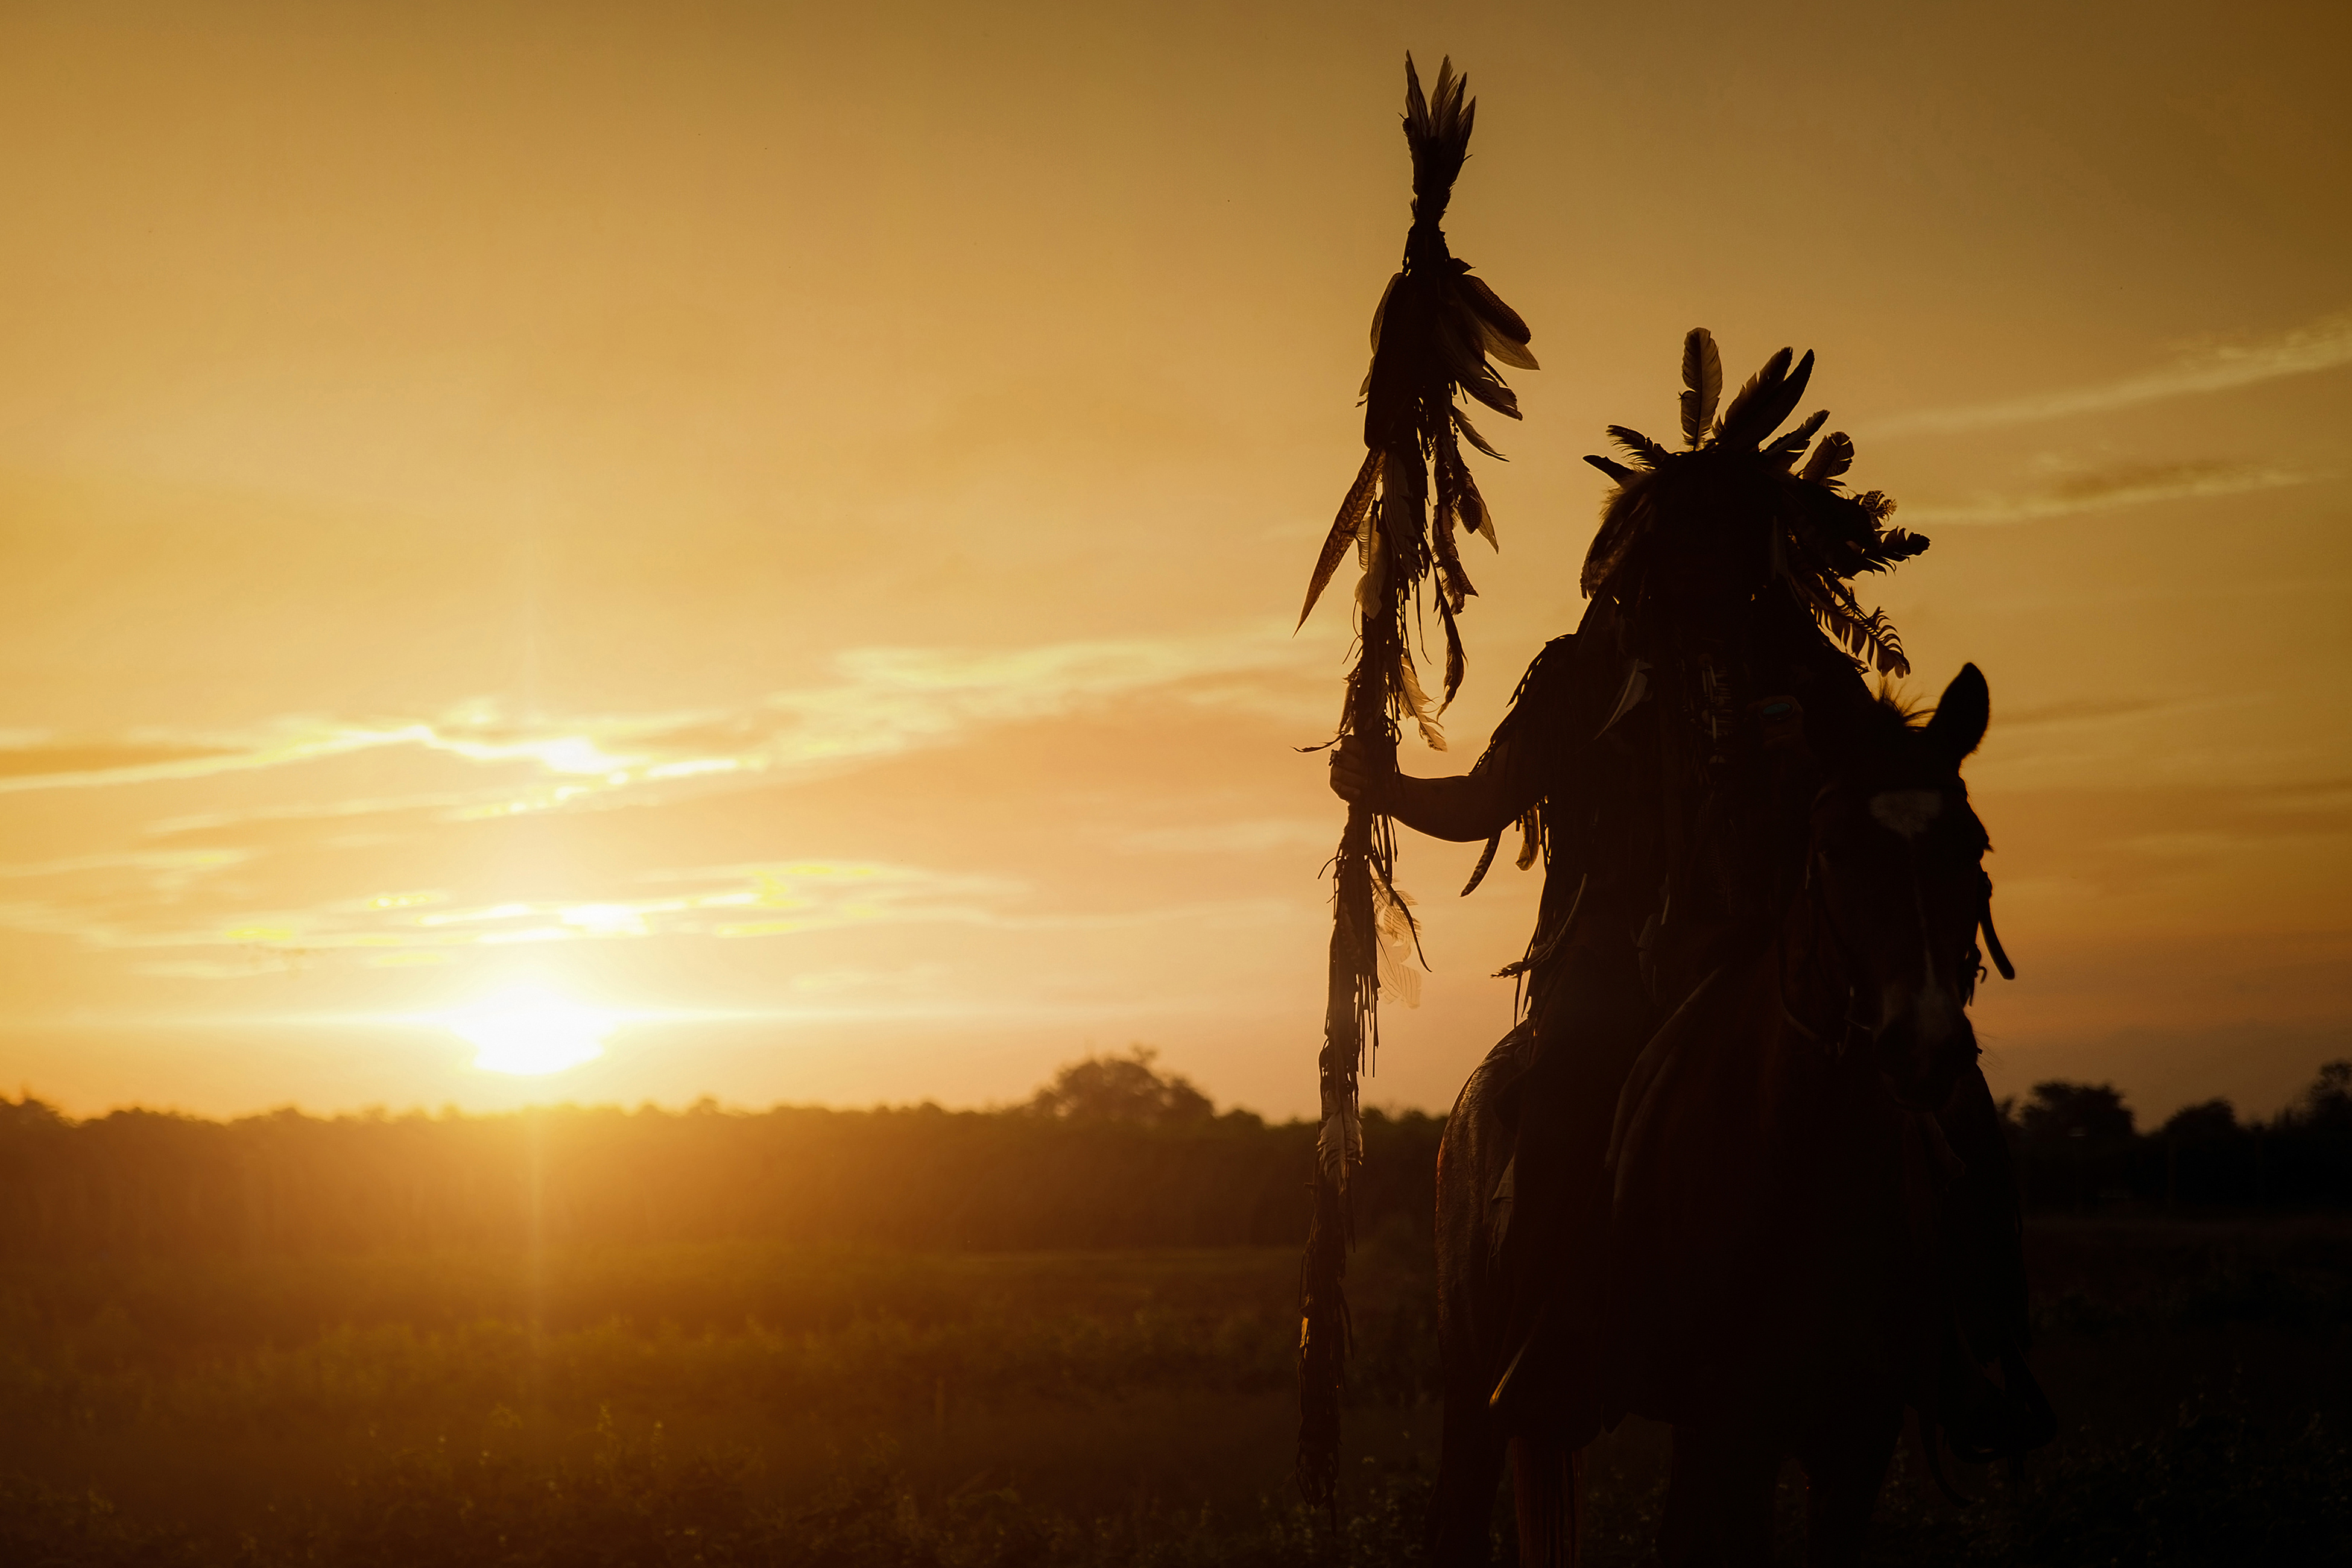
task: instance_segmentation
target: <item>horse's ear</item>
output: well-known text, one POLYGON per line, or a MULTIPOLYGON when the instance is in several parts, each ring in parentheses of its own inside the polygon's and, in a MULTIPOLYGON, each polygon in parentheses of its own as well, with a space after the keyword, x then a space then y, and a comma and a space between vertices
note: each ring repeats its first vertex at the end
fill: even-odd
POLYGON ((1957 766, 1979 746, 1988 726, 1990 715, 1989 684, 1973 663, 1967 664, 1944 690, 1925 734, 1957 766))

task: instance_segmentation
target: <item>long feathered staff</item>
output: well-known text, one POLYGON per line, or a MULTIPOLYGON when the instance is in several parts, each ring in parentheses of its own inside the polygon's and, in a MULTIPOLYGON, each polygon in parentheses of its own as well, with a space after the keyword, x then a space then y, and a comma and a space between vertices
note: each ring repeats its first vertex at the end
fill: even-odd
MULTIPOLYGON (((1456 619, 1474 592, 1457 550, 1456 530, 1495 542, 1493 523, 1460 452, 1460 438, 1496 457, 1455 401, 1460 393, 1512 419, 1519 416, 1515 396, 1486 361, 1535 369, 1526 323, 1448 250, 1440 226, 1472 132, 1475 108, 1447 59, 1426 100, 1409 56, 1404 129, 1413 164, 1412 218, 1401 270, 1391 279, 1372 320, 1372 360, 1364 385, 1366 456, 1318 558, 1300 617, 1302 624, 1351 546, 1360 563, 1359 658, 1349 677, 1339 731, 1392 757, 1402 721, 1410 717, 1429 745, 1444 748, 1436 718, 1458 689, 1465 666, 1456 619), (1408 616, 1431 575, 1445 651, 1441 698, 1432 702, 1410 651, 1408 616)), ((1352 805, 1334 863, 1334 912, 1323 1045, 1314 1210, 1302 1279, 1298 1477, 1306 1498, 1327 1507, 1335 1500, 1341 1389, 1349 1333, 1343 1289, 1349 1226, 1348 1182, 1362 1153, 1357 1079, 1375 1042, 1384 949, 1396 984, 1411 962, 1412 920, 1392 882, 1392 823, 1360 802, 1352 805)))

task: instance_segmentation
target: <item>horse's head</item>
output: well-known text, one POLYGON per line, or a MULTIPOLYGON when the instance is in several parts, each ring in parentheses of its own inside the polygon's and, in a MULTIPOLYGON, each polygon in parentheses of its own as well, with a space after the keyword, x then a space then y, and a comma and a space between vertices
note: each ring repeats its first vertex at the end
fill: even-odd
POLYGON ((1983 676, 1971 663, 1950 682, 1927 724, 1916 725, 1883 704, 1860 714, 1808 716, 1808 732, 1828 776, 1811 812, 1805 910, 1815 959, 1847 992, 1847 1034, 1862 1032, 1888 1088, 1899 1101, 1919 1110, 1941 1107, 1977 1050, 1966 1013, 1982 962, 1975 937, 1981 927, 2005 975, 2011 972, 1990 926, 1990 882, 1980 863, 1990 843, 1960 779, 1960 764, 1980 742, 1989 721, 1989 690, 1983 676))

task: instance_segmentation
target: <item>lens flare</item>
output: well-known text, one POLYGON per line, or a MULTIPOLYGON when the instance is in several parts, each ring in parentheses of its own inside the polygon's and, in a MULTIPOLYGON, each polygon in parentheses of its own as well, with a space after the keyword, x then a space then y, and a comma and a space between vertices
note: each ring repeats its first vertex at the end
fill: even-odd
POLYGON ((602 1056, 604 1040, 612 1033, 617 1020, 604 1012, 541 990, 517 990, 499 994, 448 1017, 448 1027, 477 1048, 474 1065, 478 1069, 520 1076, 539 1076, 561 1071, 602 1056))

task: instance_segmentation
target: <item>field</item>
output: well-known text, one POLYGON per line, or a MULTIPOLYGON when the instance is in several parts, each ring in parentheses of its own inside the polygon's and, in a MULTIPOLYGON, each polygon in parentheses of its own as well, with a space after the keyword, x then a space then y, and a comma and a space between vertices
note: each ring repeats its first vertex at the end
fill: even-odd
MULTIPOLYGON (((12 1563, 1411 1563, 1437 1435, 1426 1240, 1400 1219, 1365 1240, 1354 1270, 1360 1354, 1349 1427, 1350 1482, 1338 1527, 1297 1507, 1288 1485, 1296 1254, 1289 1247, 978 1254, 735 1242, 232 1258, 80 1258, 9 1264, 0 1285, 0 1560, 12 1563)), ((2035 1358, 2067 1427, 2016 1489, 2005 1475, 1968 1474, 1969 1510, 1934 1500, 1907 1456, 1880 1510, 1878 1555, 1888 1563, 2295 1563, 2352 1560, 2352 1224, 2318 1219, 2042 1218, 2030 1233, 2042 1340, 2035 1358)), ((1663 1486, 1664 1434, 1631 1422, 1604 1444, 1592 1465, 1591 1562, 1639 1562, 1663 1486)), ((1793 1472, 1782 1484, 1790 1552, 1801 1494, 1793 1472)))

